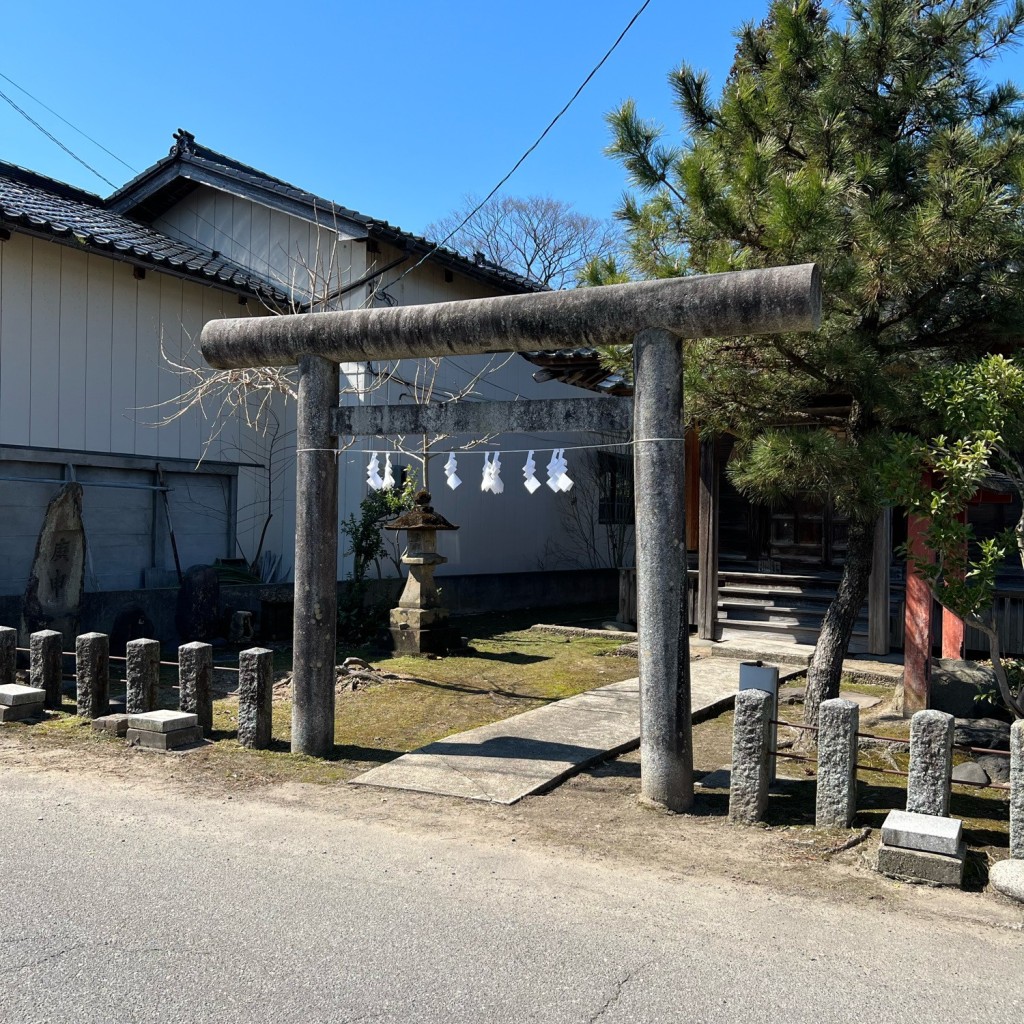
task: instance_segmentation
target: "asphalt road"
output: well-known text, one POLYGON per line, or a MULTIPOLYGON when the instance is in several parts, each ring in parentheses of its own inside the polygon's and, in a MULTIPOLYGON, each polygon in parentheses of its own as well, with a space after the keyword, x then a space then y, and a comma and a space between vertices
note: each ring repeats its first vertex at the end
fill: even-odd
POLYGON ((88 779, 13 771, 0 775, 0 1019, 6 1024, 45 1022, 219 1022, 579 1022, 869 1022, 1019 1019, 1024 1002, 1019 931, 778 895, 759 887, 610 870, 508 845, 486 845, 464 837, 410 833, 297 807, 267 806, 253 799, 172 799, 145 788, 105 791, 88 779))

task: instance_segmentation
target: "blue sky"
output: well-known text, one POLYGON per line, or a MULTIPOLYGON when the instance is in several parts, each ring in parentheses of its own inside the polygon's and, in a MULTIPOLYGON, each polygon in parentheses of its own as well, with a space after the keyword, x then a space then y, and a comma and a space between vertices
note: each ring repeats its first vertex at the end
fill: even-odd
MULTIPOLYGON (((457 206, 465 193, 485 194, 506 173, 612 43, 643 0, 392 0, 388 3, 179 2, 134 4, 60 0, 43 6, 22 1, 8 6, 0 71, 138 170, 166 154, 178 126, 192 131, 201 143, 357 210, 415 231, 457 206)), ((622 170, 602 153, 608 137, 603 115, 627 97, 635 98, 642 113, 676 129, 665 74, 682 59, 708 69, 720 85, 732 59, 734 27, 765 12, 767 0, 714 3, 653 0, 628 35, 563 119, 504 188, 506 194, 548 193, 598 217, 612 213, 624 186, 622 170)), ((0 100, 0 157, 102 194, 112 191, 0 100)), ((120 185, 133 174, 5 81, 0 89, 111 181, 120 185)), ((994 70, 995 77, 1024 78, 1024 64, 1019 53, 994 70)))

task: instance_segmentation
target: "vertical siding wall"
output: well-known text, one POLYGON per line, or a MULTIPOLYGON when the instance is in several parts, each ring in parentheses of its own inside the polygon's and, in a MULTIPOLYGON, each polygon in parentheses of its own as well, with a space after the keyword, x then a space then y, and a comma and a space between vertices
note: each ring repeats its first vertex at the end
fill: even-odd
MULTIPOLYGON (((166 234, 214 250, 277 285, 294 296, 297 303, 308 303, 336 291, 362 275, 363 246, 354 244, 349 234, 324 212, 318 224, 273 210, 251 201, 201 186, 156 221, 153 226, 166 234)), ((345 301, 344 309, 353 303, 345 301)))
MULTIPOLYGON (((88 465, 87 452, 175 462, 170 500, 184 564, 239 554, 229 546, 230 514, 223 493, 227 478, 190 477, 180 471, 201 459, 238 464, 239 538, 242 547, 253 552, 266 510, 268 436, 244 428, 236 416, 211 441, 211 421, 197 409, 163 423, 178 409, 173 399, 192 383, 174 371, 168 361, 196 364, 198 333, 209 319, 260 313, 259 308, 240 305, 235 295, 150 270, 138 281, 130 265, 16 233, 0 246, 0 446, 49 449, 29 475, 60 478, 63 464, 88 465)), ((93 566, 86 583, 90 590, 140 586, 142 569, 153 567, 153 519, 148 492, 86 487, 85 514, 87 531, 93 521, 93 566), (121 535, 104 527, 123 519, 121 535)), ((17 512, 17 543, 11 533, 0 571, 0 590, 10 593, 23 589, 45 506, 57 489, 55 485, 1 484, 0 506, 17 512)), ((106 470, 106 479, 151 483, 154 477, 140 465, 139 472, 106 470)), ((157 536, 158 568, 174 568, 168 538, 157 536)), ((269 536, 268 545, 279 551, 285 543, 279 529, 269 536)), ((11 462, 4 475, 26 475, 25 464, 11 462)), ((85 482, 89 472, 75 472, 85 482)))

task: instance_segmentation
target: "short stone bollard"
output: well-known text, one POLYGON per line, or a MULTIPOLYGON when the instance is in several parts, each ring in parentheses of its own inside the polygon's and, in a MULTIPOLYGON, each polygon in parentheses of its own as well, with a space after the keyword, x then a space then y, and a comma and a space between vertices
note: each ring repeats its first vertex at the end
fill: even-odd
POLYGON ((148 713, 156 709, 158 694, 160 662, 160 641, 149 639, 136 639, 128 642, 126 646, 126 711, 128 715, 148 713))
POLYGON ((1018 720, 1011 726, 1010 787, 1010 857, 1016 859, 1024 859, 1024 720, 1018 720))
POLYGON ((16 667, 18 630, 10 627, 0 627, 0 686, 16 684, 16 667))
POLYGON ((856 813, 856 763, 858 747, 859 707, 854 701, 838 698, 823 701, 819 707, 818 761, 816 799, 816 826, 822 827, 849 828, 856 813))
POLYGON ((63 637, 60 632, 52 630, 43 630, 30 634, 30 685, 46 692, 45 704, 47 708, 60 709, 62 702, 62 657, 63 637))
POLYGON ((774 700, 771 694, 762 690, 750 689, 738 693, 736 697, 730 784, 729 819, 732 823, 752 824, 762 820, 768 804, 771 721, 774 708, 774 700))
POLYGON ((264 749, 270 746, 271 736, 273 681, 273 651, 261 648, 254 648, 239 653, 239 685, 238 740, 241 745, 257 749, 264 749))
POLYGON ((948 816, 951 787, 952 754, 955 720, 951 715, 935 710, 923 710, 914 714, 911 720, 910 739, 910 757, 906 811, 942 816, 948 816))
POLYGON ((76 663, 77 715, 93 719, 107 715, 109 708, 109 637, 105 634, 93 632, 79 635, 76 639, 76 663))
POLYGON ((178 650, 179 680, 179 707, 182 712, 195 714, 203 734, 208 737, 212 731, 212 695, 213 649, 209 643, 192 642, 180 646, 178 650))

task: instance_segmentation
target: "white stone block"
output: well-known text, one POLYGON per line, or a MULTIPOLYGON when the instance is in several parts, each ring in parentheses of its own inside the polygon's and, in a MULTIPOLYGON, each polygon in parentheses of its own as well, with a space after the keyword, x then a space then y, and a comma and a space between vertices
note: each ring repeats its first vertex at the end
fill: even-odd
POLYGON ((0 705, 11 707, 20 705, 42 703, 45 699, 45 690, 43 689, 16 684, 7 684, 0 686, 0 705))
POLYGON ((898 810, 891 810, 882 826, 882 842, 887 846, 953 856, 957 855, 962 839, 962 820, 898 810))
POLYGON ((199 723, 197 714, 170 710, 158 710, 139 714, 133 714, 128 717, 128 728, 146 732, 152 732, 164 734, 195 727, 199 723))

